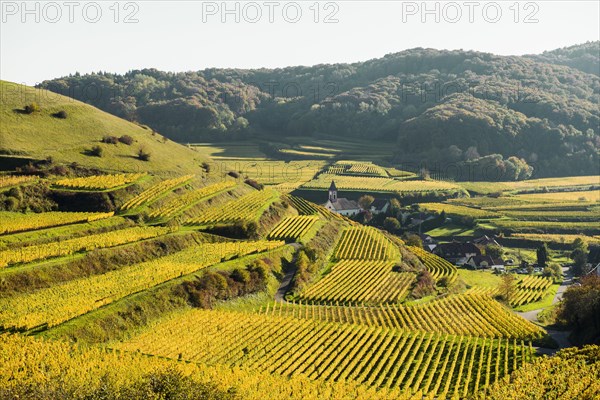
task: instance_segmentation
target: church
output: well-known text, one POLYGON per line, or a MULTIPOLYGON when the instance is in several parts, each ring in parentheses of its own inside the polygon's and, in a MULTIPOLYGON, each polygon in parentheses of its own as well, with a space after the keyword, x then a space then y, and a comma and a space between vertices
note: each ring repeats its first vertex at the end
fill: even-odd
POLYGON ((356 201, 343 198, 338 198, 337 193, 337 188, 334 181, 332 181, 329 190, 329 196, 328 201, 324 205, 327 209, 333 212, 346 216, 352 216, 357 214, 362 211, 360 206, 356 201))

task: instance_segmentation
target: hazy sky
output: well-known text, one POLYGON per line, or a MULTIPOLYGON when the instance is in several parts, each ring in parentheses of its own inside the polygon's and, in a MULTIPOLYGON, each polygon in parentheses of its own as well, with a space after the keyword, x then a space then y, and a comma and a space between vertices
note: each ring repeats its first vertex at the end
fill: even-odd
POLYGON ((152 67, 169 71, 197 70, 209 67, 230 67, 251 68, 361 61, 414 47, 428 47, 440 49, 470 49, 506 55, 536 53, 600 38, 599 1, 458 1, 454 2, 366 1, 278 1, 234 2, 169 1, 93 2, 84 1, 28 2, 24 8, 22 1, 1 1, 0 79, 30 84, 76 72, 108 71, 122 73, 132 69, 152 67))

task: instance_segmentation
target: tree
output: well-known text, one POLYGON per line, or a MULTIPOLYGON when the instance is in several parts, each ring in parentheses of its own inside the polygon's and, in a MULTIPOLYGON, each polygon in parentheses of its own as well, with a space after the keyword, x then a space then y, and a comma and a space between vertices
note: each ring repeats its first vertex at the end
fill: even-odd
POLYGON ((97 145, 95 147, 94 145, 90 151, 90 154, 97 157, 102 157, 103 153, 103 149, 101 146, 97 145))
POLYGON ((561 281, 562 279, 562 269, 560 265, 556 263, 550 263, 544 270, 543 272, 543 276, 551 278, 556 282, 561 281))
POLYGON ((414 234, 406 234, 404 238, 406 245, 411 246, 422 248, 423 244, 421 239, 418 235, 414 234))
POLYGON ((586 275, 589 271, 587 265, 588 245, 580 238, 576 238, 572 245, 573 250, 571 254, 571 257, 573 261, 573 274, 576 276, 581 276, 586 275))
POLYGON ((138 151, 138 159, 142 160, 143 161, 149 161, 151 156, 151 153, 147 151, 142 147, 140 147, 138 151))
POLYGON ((589 343, 600 340, 600 277, 592 274, 582 278, 579 286, 570 285, 563 295, 563 299, 558 308, 558 319, 570 327, 574 328, 574 336, 578 342, 589 343))
POLYGON ((498 287, 498 291, 499 297, 503 299, 505 302, 510 303, 510 302, 514 296, 516 289, 516 280, 513 274, 505 274, 501 276, 501 281, 498 287))
POLYGON ((504 251, 502 247, 495 245, 491 244, 493 245, 487 245, 485 248, 485 253, 486 255, 491 257, 494 259, 501 258, 503 255, 504 251))
POLYGON ((546 243, 543 243, 536 251, 538 267, 545 268, 547 264, 549 256, 548 253, 549 253, 548 248, 546 243))
POLYGON ((386 230, 390 232, 394 232, 401 228, 400 222, 396 218, 392 217, 387 217, 384 221, 383 225, 386 230))
POLYGON ((360 197, 358 202, 360 206, 363 210, 369 210, 371 205, 374 201, 375 200, 372 196, 368 195, 364 195, 360 197))
POLYGON ((39 107, 37 103, 34 102, 25 106, 24 107, 24 112, 27 114, 31 114, 35 112, 39 111, 39 107))
POLYGON ((389 211, 390 215, 396 218, 400 217, 401 209, 401 204, 398 199, 394 198, 393 197, 390 201, 389 211))

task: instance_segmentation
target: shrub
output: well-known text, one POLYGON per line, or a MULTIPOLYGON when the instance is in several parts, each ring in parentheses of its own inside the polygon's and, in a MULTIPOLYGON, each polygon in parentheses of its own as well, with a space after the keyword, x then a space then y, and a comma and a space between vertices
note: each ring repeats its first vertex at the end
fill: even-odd
POLYGON ((207 162, 202 162, 201 167, 202 165, 202 167, 207 173, 210 172, 211 168, 210 164, 207 162))
POLYGON ((31 114, 35 112, 39 111, 39 107, 37 103, 34 102, 23 107, 26 114, 31 114))
POLYGON ((119 140, 116 136, 105 135, 102 139, 101 142, 109 144, 117 144, 119 140))
POLYGON ((138 152, 138 159, 142 160, 143 161, 149 161, 151 156, 151 153, 150 153, 143 148, 140 148, 138 152))
POLYGON ((247 179, 243 182, 249 185, 258 190, 262 190, 264 186, 256 181, 252 179, 247 179))
POLYGON ((6 198, 4 204, 6 210, 9 211, 15 211, 18 209, 19 205, 19 200, 16 198, 11 196, 6 198))
POLYGON ((133 144, 134 140, 133 137, 132 137, 128 135, 123 135, 118 138, 118 141, 124 144, 129 145, 133 144))
POLYGON ((90 155, 98 157, 102 157, 103 155, 103 149, 101 146, 97 145, 92 147, 89 153, 90 153, 90 155))
POLYGON ((238 173, 234 171, 231 171, 226 174, 232 177, 237 179, 238 177, 239 179, 239 175, 238 173))
POLYGON ((66 111, 62 110, 61 110, 56 113, 52 114, 53 116, 54 117, 60 119, 65 119, 67 118, 67 114, 66 111))

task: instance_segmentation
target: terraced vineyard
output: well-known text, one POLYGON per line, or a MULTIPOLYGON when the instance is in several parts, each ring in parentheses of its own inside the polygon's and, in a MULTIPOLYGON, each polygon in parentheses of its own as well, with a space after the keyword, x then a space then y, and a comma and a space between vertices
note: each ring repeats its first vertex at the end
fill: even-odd
POLYGON ((24 176, 12 175, 0 175, 0 188, 6 188, 11 186, 20 185, 25 183, 32 182, 39 178, 35 176, 28 176, 22 175, 24 176))
POLYGON ((516 292, 513 296, 510 302, 513 307, 519 306, 540 300, 544 297, 548 290, 552 285, 553 281, 549 278, 536 276, 527 276, 518 282, 516 292))
POLYGON ((399 389, 412 393, 419 391, 427 395, 464 397, 494 383, 532 359, 532 348, 514 340, 499 340, 419 332, 408 332, 380 327, 331 323, 307 319, 218 311, 192 310, 182 315, 168 319, 122 344, 115 344, 115 348, 210 364, 223 364, 288 376, 306 376, 312 379, 359 382, 368 386, 399 389))
POLYGON ((319 214, 319 209, 315 204, 308 201, 300 197, 290 195, 285 196, 290 200, 293 206, 298 210, 299 214, 304 215, 315 215, 319 214))
POLYGON ((364 177, 358 176, 338 175, 327 173, 322 173, 312 180, 302 186, 302 188, 317 189, 327 189, 330 185, 332 180, 335 181, 336 185, 339 190, 406 193, 419 193, 432 191, 451 192, 461 192, 464 190, 458 185, 451 182, 428 180, 398 180, 390 178, 380 177, 364 177))
POLYGON ((6 298, 0 298, 0 328, 12 328, 29 329, 45 324, 52 326, 101 307, 125 296, 154 286, 168 280, 191 273, 219 262, 236 256, 273 249, 285 243, 277 241, 258 241, 256 242, 233 242, 205 243, 174 254, 142 263, 123 267, 103 274, 73 280, 30 293, 25 293, 6 298))
POLYGON ((342 234, 341 238, 334 253, 334 258, 338 260, 350 259, 371 260, 386 260, 395 259, 399 260, 400 255, 397 249, 393 243, 373 227, 357 226, 345 230, 342 234))
POLYGON ((300 216, 288 217, 282 220, 271 232, 268 237, 269 239, 292 240, 299 240, 304 236, 319 219, 317 216, 310 215, 306 216, 300 216))
POLYGON ((133 174, 123 174, 103 175, 99 175, 77 178, 68 178, 55 181, 52 186, 55 188, 64 189, 90 191, 103 191, 117 188, 137 181, 146 175, 145 173, 137 173, 133 174))
POLYGON ((195 175, 186 175, 184 176, 162 181, 154 185, 128 201, 121 206, 121 210, 129 210, 146 205, 149 205, 162 195, 187 182, 192 179, 195 175))
POLYGON ((82 251, 88 251, 99 248, 106 248, 156 237, 171 232, 171 228, 155 227, 134 227, 125 229, 95 234, 72 239, 41 244, 0 251, 0 268, 11 264, 20 263, 26 263, 39 260, 44 260, 52 257, 67 256, 82 251))
POLYGON ((115 214, 112 212, 105 213, 83 212, 57 212, 35 213, 20 213, 0 212, 0 234, 21 232, 59 226, 83 222, 89 222, 111 217, 115 214))
POLYGON ((546 334, 541 328, 513 313, 486 294, 472 294, 455 295, 412 306, 389 304, 377 306, 365 307, 358 304, 334 304, 323 305, 307 304, 307 300, 299 303, 277 303, 264 309, 264 314, 288 316, 301 319, 313 319, 325 321, 373 326, 379 326, 404 330, 493 338, 504 338, 529 340, 541 338, 546 334))
POLYGON ((345 260, 335 264, 326 276, 301 294, 301 298, 306 301, 318 303, 350 302, 355 303, 371 304, 397 302, 403 299, 407 294, 415 278, 415 274, 395 272, 393 270, 395 263, 391 261, 367 260, 345 260))
POLYGON ((327 168, 327 174, 344 175, 356 175, 387 177, 388 175, 385 169, 375 164, 369 162, 347 161, 337 161, 336 163, 327 168))
POLYGON ((494 212, 475 208, 474 208, 457 205, 441 203, 419 203, 419 206, 424 209, 429 211, 441 213, 443 211, 448 215, 464 215, 469 216, 475 218, 497 218, 502 216, 494 212))
POLYGON ((263 211, 274 201, 278 198, 277 192, 269 189, 256 191, 218 207, 211 208, 198 217, 187 220, 185 224, 192 225, 210 225, 222 223, 229 223, 237 221, 252 221, 256 220, 260 217, 261 211, 263 211))
POLYGON ((449 284, 455 281, 457 277, 457 268, 446 260, 434 254, 428 252, 420 248, 412 246, 408 246, 411 252, 412 252, 419 257, 427 269, 432 275, 435 280, 437 281, 443 278, 447 279, 449 284))
POLYGON ((205 200, 222 192, 231 189, 236 186, 236 183, 232 181, 223 181, 218 183, 200 188, 196 190, 185 193, 172 199, 149 213, 149 218, 170 218, 182 212, 186 209, 203 200, 205 200))

